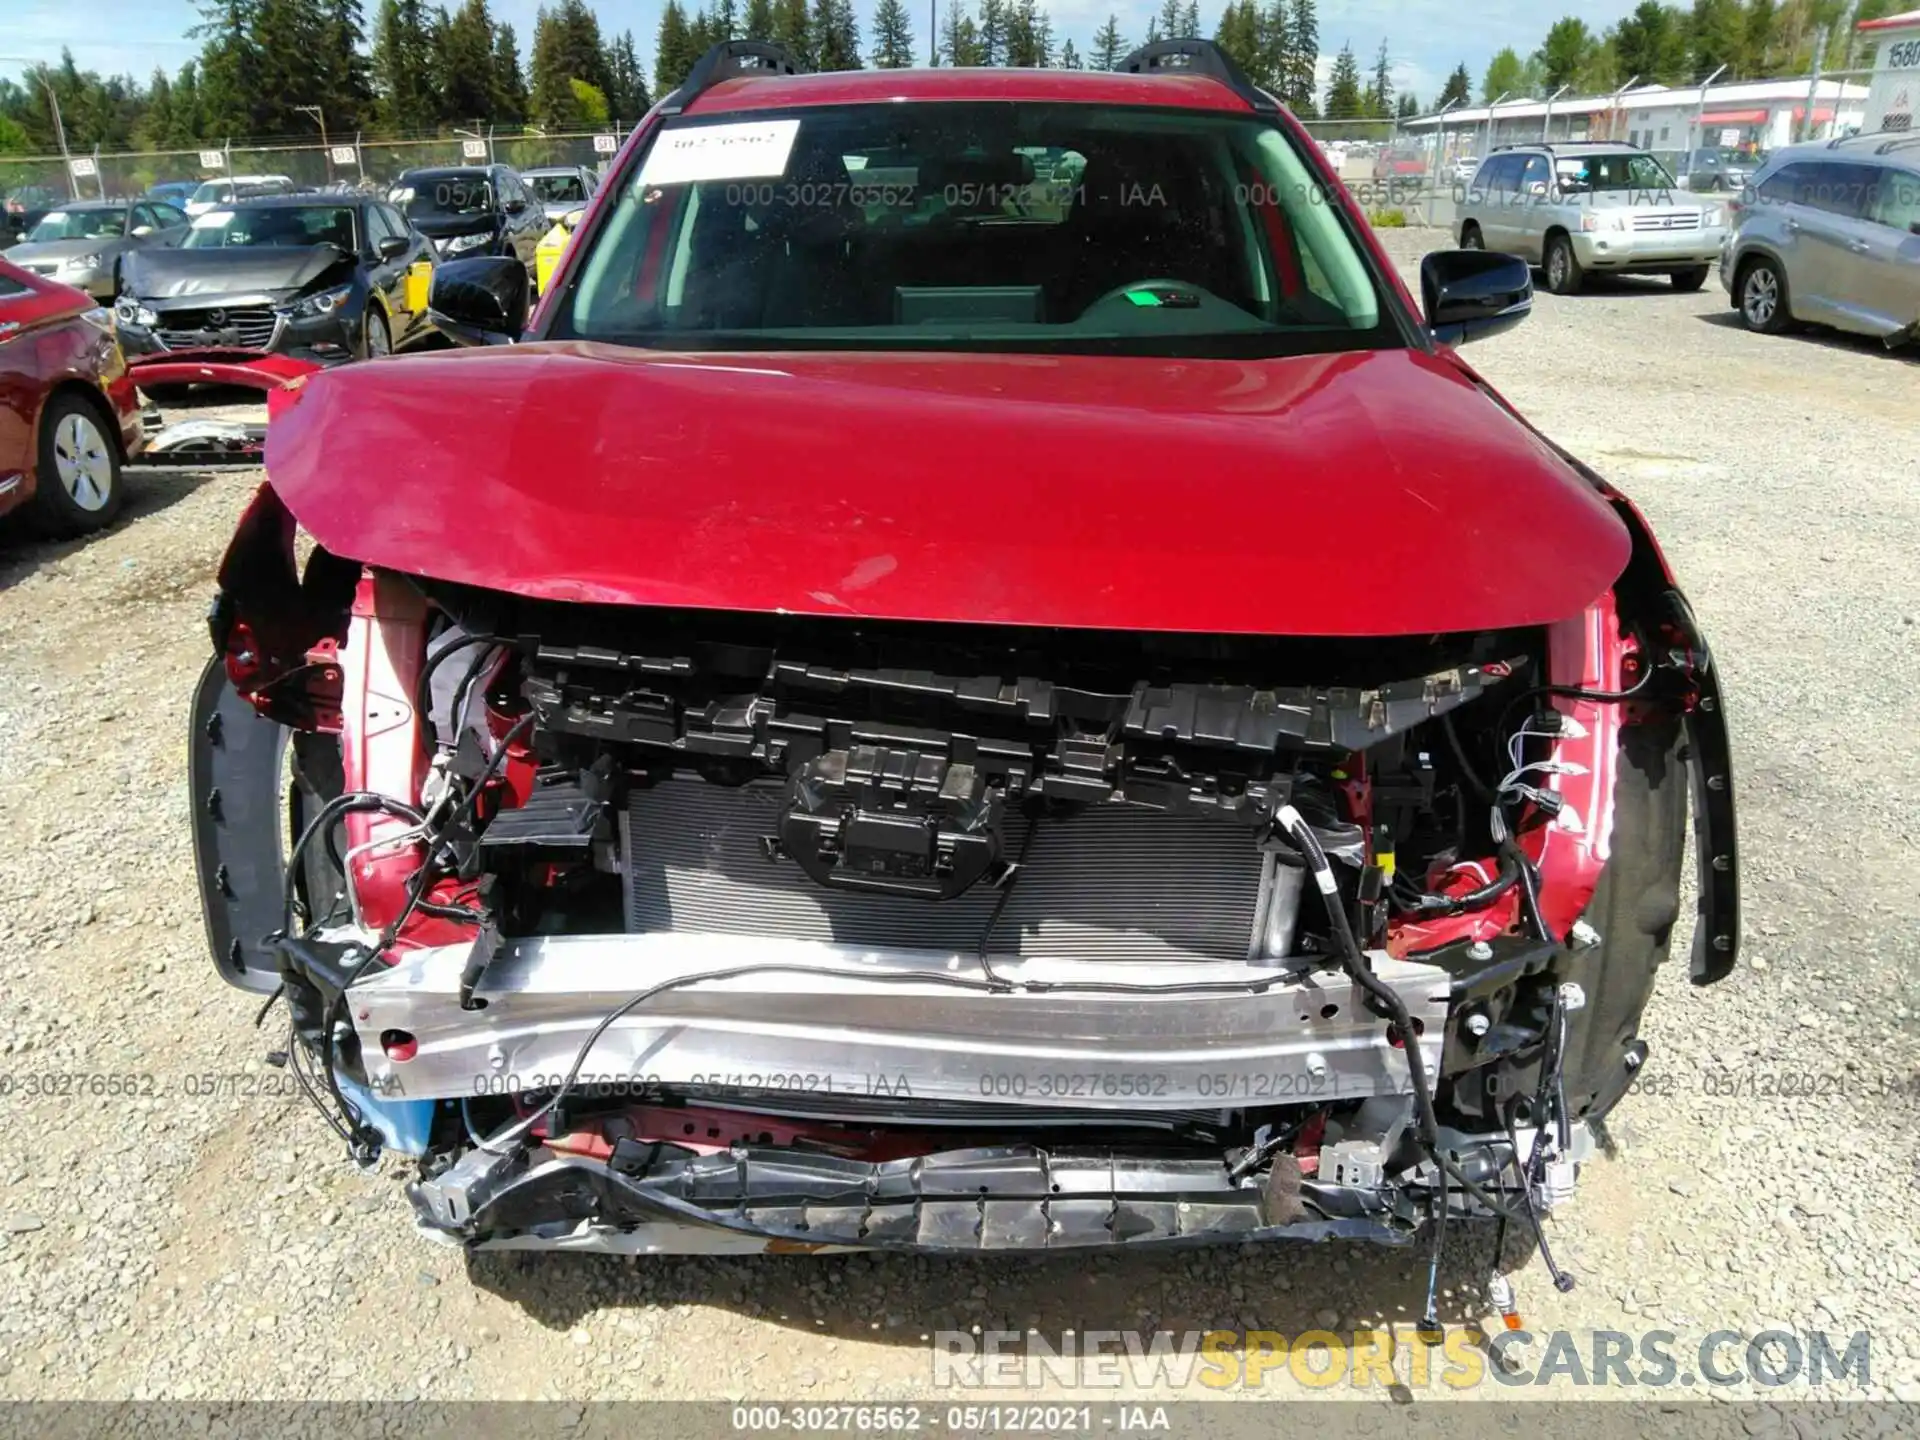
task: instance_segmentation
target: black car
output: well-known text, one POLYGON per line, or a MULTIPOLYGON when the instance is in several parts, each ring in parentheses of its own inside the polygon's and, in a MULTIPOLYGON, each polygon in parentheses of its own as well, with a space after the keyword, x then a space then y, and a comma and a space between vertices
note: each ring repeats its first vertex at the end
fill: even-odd
POLYGON ((534 274, 537 247, 548 226, 543 206, 528 192, 519 176, 503 165, 417 169, 402 174, 389 198, 404 211, 410 221, 433 242, 442 259, 515 255, 534 274))
POLYGON ((128 352, 139 354, 212 346, 286 353, 325 364, 384 354, 426 330, 424 295, 434 253, 430 242, 390 204, 367 196, 290 195, 256 199, 211 209, 195 217, 186 239, 177 249, 137 252, 123 264, 122 291, 114 310, 121 343, 128 352))

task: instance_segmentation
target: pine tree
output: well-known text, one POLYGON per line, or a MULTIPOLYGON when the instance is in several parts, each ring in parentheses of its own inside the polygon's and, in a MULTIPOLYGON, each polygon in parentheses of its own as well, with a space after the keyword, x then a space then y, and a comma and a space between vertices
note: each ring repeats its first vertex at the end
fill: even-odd
POLYGON ((650 108, 644 73, 631 30, 626 30, 610 44, 607 57, 609 80, 607 99, 611 118, 635 121, 650 108))
POLYGON ((1319 54, 1319 38, 1315 0, 1294 0, 1287 50, 1285 99, 1290 108, 1302 118, 1311 118, 1316 114, 1315 101, 1319 54))
POLYGON ((809 44, 812 51, 813 67, 821 72, 861 69, 858 26, 850 0, 815 0, 809 18, 809 44))
POLYGON ((1256 29, 1257 41, 1257 63, 1250 73, 1257 83, 1277 95, 1284 96, 1287 88, 1287 62, 1290 40, 1290 22, 1285 0, 1270 0, 1269 4, 1258 12, 1256 29))
POLYGON ((1461 62, 1449 77, 1439 96, 1438 107, 1445 108, 1451 101, 1461 105, 1469 103, 1472 97, 1472 81, 1466 65, 1461 62))
POLYGON ((904 68, 912 65, 914 57, 911 22, 903 0, 878 0, 873 17, 874 35, 871 58, 875 68, 904 68))
POLYGON ((1113 71, 1127 52, 1127 45, 1118 28, 1117 17, 1110 13, 1106 21, 1095 34, 1089 60, 1090 68, 1102 71, 1113 71))
POLYGON ((365 38, 361 0, 326 0, 321 27, 322 74, 318 88, 328 98, 323 102, 330 129, 340 133, 359 129, 366 123, 373 96, 369 65, 362 48, 365 38))
POLYGON ((1051 63, 1051 27, 1049 18, 1038 7, 1037 0, 1011 0, 1007 13, 1007 46, 1006 63, 1010 66, 1025 68, 1045 67, 1051 63))
POLYGON ((1362 118, 1365 113, 1365 97, 1362 90, 1360 71, 1350 44, 1344 44, 1336 57, 1330 72, 1323 114, 1329 121, 1362 118))
POLYGON ((739 20, 735 0, 716 0, 708 16, 708 46, 737 38, 739 34, 739 20))
POLYGON ((816 68, 806 0, 773 0, 773 41, 785 48, 806 68, 816 68))
POLYGON ((1257 83, 1263 83, 1259 15, 1254 0, 1229 0, 1221 16, 1214 38, 1215 43, 1257 83))
POLYGON ((1004 0, 981 0, 978 30, 982 64, 992 66, 1006 64, 1008 16, 1004 0))
POLYGON ((1083 68, 1081 59, 1076 50, 1071 39, 1067 39, 1063 44, 1056 62, 1059 68, 1070 70, 1078 70, 1083 68))
POLYGON ((492 51, 493 90, 497 112, 495 117, 500 123, 513 124, 524 122, 528 116, 529 98, 519 59, 516 36, 512 25, 501 23, 495 27, 492 51))
POLYGON ((984 54, 975 22, 956 2, 948 6, 946 23, 941 38, 941 52, 947 65, 961 67, 984 65, 984 54))
POLYGON ((420 0, 381 0, 373 28, 372 68, 376 90, 376 113, 384 129, 411 131, 429 127, 438 121, 437 87, 424 11, 420 0))
POLYGON ((1391 65, 1387 41, 1383 38, 1377 55, 1370 82, 1364 98, 1365 114, 1381 118, 1390 118, 1393 114, 1394 89, 1391 78, 1391 65))
POLYGON ((656 36, 654 77, 656 93, 664 95, 681 84, 698 57, 687 18, 678 0, 668 0, 663 9, 656 36))
POLYGON ((1405 92, 1399 96, 1396 111, 1398 118, 1403 120, 1418 117, 1422 112, 1416 96, 1410 92, 1405 92))
POLYGON ((1748 0, 1744 20, 1744 51, 1742 67, 1743 72, 1756 77, 1769 75, 1773 72, 1776 29, 1779 17, 1773 0, 1748 0))
POLYGON ((1182 16, 1180 38, 1199 38, 1203 32, 1197 0, 1190 0, 1182 16))
POLYGON ((1186 18, 1186 11, 1182 0, 1163 0, 1158 13, 1150 23, 1150 38, 1156 40, 1179 38, 1182 34, 1186 18))
POLYGON ((773 38, 774 28, 773 8, 770 0, 748 0, 743 26, 745 39, 766 42, 773 38))
POLYGON ((485 0, 465 0, 445 26, 440 81, 442 114, 467 120, 496 119, 499 106, 493 57, 493 26, 485 0))

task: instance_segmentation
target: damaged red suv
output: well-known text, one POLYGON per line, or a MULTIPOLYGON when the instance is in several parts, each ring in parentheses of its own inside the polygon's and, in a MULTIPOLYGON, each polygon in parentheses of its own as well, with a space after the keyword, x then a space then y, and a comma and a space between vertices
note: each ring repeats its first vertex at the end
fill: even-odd
POLYGON ((1737 947, 1737 876, 1727 735, 1707 645, 1633 505, 1518 418, 1452 348, 1520 321, 1532 299, 1523 263, 1479 252, 1429 255, 1418 309, 1300 126, 1204 41, 1151 45, 1114 74, 1013 70, 801 74, 777 48, 740 41, 712 51, 627 143, 532 320, 517 260, 451 260, 434 277, 436 323, 470 345, 311 377, 269 426, 265 484, 226 556, 194 726, 197 845, 211 944, 227 980, 284 997, 289 1056, 354 1154, 415 1153, 418 1224, 471 1247, 1038 1250, 1345 1236, 1403 1243, 1450 1214, 1539 1224, 1648 1055, 1637 1028, 1678 916, 1690 778, 1700 863, 1693 980, 1726 975, 1737 947))

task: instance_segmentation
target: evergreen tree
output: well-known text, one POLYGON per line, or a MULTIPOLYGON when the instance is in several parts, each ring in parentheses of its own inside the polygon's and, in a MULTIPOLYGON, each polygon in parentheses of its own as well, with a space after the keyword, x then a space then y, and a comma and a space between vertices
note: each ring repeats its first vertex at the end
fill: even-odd
POLYGON ((1199 38, 1203 32, 1197 0, 1190 0, 1182 17, 1180 38, 1199 38))
POLYGON ((1362 118, 1366 112, 1359 68, 1350 44, 1343 44, 1334 61, 1329 78, 1323 114, 1329 121, 1362 118))
POLYGON ((739 19, 735 0, 716 0, 708 14, 708 46, 739 37, 739 19))
POLYGON ((771 0, 748 0, 743 26, 745 39, 766 42, 773 40, 774 28, 774 15, 771 0))
POLYGON ((1564 85, 1583 85, 1591 79, 1600 45, 1584 21, 1574 16, 1566 16, 1552 25, 1536 57, 1544 70, 1543 83, 1549 94, 1564 85))
POLYGON ((607 60, 609 87, 606 97, 612 118, 633 121, 644 115, 651 103, 647 90, 644 73, 631 30, 626 30, 609 45, 607 60))
POLYGON ((912 65, 914 57, 911 22, 903 0, 878 0, 873 18, 874 36, 871 58, 875 68, 904 68, 912 65))
POLYGON ((1094 36, 1089 59, 1090 69, 1112 72, 1127 52, 1127 45, 1118 28, 1116 16, 1110 13, 1107 19, 1094 36))
POLYGON ((1297 115, 1307 119, 1316 116, 1315 97, 1318 80, 1319 38, 1315 0, 1294 0, 1287 48, 1285 101, 1297 115))
POLYGON ((809 44, 812 51, 813 67, 821 72, 861 69, 858 26, 850 0, 815 0, 809 18, 809 44))
POLYGON ((1397 118, 1404 120, 1414 118, 1421 114, 1421 108, 1415 94, 1406 91, 1399 96, 1397 104, 1397 118))
POLYGON ((1691 53, 1692 79, 1703 79, 1724 65, 1730 67, 1727 79, 1737 74, 1747 48, 1746 19, 1737 0, 1695 0, 1687 28, 1691 53))
POLYGON ((321 74, 317 88, 327 97, 324 104, 330 130, 341 134, 362 128, 368 119, 373 95, 369 64, 362 50, 365 38, 361 0, 326 0, 321 22, 321 74))
POLYGON ((666 0, 656 35, 654 76, 656 92, 664 96, 681 83, 699 57, 686 16, 678 0, 666 0))
POLYGON ((1051 22, 1046 13, 1038 8, 1037 0, 1011 0, 1007 13, 1007 50, 1006 63, 1011 66, 1026 68, 1043 67, 1051 64, 1051 22))
POLYGON ((189 33, 204 42, 200 58, 200 98, 206 123, 213 134, 251 134, 254 89, 259 59, 254 43, 253 30, 258 8, 254 0, 208 0, 201 10, 202 22, 189 33))
MULTIPOLYGON (((421 0, 381 0, 374 22, 372 69, 376 91, 376 114, 380 125, 389 130, 412 131, 430 127, 438 121, 438 100, 432 67, 431 44, 421 0)), ((204 92, 205 61, 202 70, 204 92)))
POLYGON ((1614 27, 1611 39, 1622 81, 1638 75, 1640 84, 1675 83, 1685 78, 1688 62, 1684 14, 1656 0, 1642 0, 1635 10, 1614 27))
POLYGON ((1178 38, 1182 36, 1186 20, 1186 8, 1182 0, 1161 0, 1160 9, 1150 23, 1150 40, 1161 40, 1178 38))
POLYGON ((1389 118, 1394 114, 1393 105, 1394 89, 1391 78, 1391 66, 1387 41, 1382 39, 1364 99, 1365 112, 1369 115, 1381 118, 1389 118))
POLYGON ((982 64, 992 66, 1006 64, 1008 20, 1007 10, 1004 0, 981 0, 978 30, 982 64))
POLYGON ((1472 97, 1472 84, 1470 74, 1465 63, 1460 63, 1449 77, 1440 94, 1438 104, 1442 109, 1452 101, 1462 105, 1468 104, 1472 97))
POLYGON ((495 27, 492 50, 493 92, 495 96, 496 120, 505 124, 522 123, 527 119, 530 105, 526 82, 521 69, 515 31, 511 25, 502 23, 495 27))
POLYGON ((961 67, 984 65, 984 52, 975 23, 956 2, 948 5, 946 24, 941 37, 941 53, 947 65, 961 67))
POLYGON ((1260 50, 1262 37, 1259 12, 1253 0, 1229 0, 1221 16, 1214 38, 1216 44, 1257 83, 1263 83, 1264 60, 1260 50))
POLYGON ((1277 95, 1284 95, 1287 88, 1287 59, 1290 41, 1290 22, 1285 0, 1270 0, 1269 4, 1258 11, 1256 26, 1256 67, 1250 72, 1258 84, 1277 95))
POLYGON ((440 81, 441 115, 469 122, 497 119, 500 107, 493 50, 494 36, 492 20, 485 0, 465 0, 446 22, 442 47, 440 81))
POLYGON ((1070 70, 1078 70, 1083 68, 1082 61, 1073 44, 1072 40, 1068 39, 1063 44, 1056 63, 1059 68, 1070 70))
POLYGON ((1776 30, 1779 17, 1773 0, 1748 0, 1744 18, 1744 50, 1741 69, 1749 76, 1762 77, 1773 73, 1776 30))
POLYGON ((773 40, 787 49, 804 67, 816 68, 806 0, 773 0, 773 40))

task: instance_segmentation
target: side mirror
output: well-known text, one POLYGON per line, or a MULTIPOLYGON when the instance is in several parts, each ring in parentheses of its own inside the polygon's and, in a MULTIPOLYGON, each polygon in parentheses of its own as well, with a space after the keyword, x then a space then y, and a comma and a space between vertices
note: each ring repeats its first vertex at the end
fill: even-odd
POLYGON ((1457 345, 1499 334, 1514 327, 1531 313, 1533 290, 1530 266, 1518 257, 1478 250, 1454 250, 1429 253, 1421 263, 1421 288, 1428 326, 1435 339, 1446 344, 1457 345))
POLYGON ((508 215, 518 215, 524 212, 527 206, 525 201, 518 199, 509 199, 506 203, 504 209, 508 215))
POLYGON ((1549 191, 1546 183, 1537 181, 1529 183, 1528 194, 1533 197, 1545 197, 1549 191))
POLYGON ((132 237, 143 238, 151 235, 155 233, 153 227, 146 225, 138 225, 133 228, 131 232, 132 237))
POLYGON ((407 237, 390 235, 380 239, 376 245, 377 252, 382 258, 391 259, 403 254, 410 248, 410 242, 407 237))
POLYGON ((429 322, 459 345, 491 345, 515 343, 525 329, 529 306, 528 279, 524 264, 516 257, 485 256, 442 262, 434 268, 428 299, 429 322))
POLYGON ((559 222, 567 232, 572 233, 584 217, 585 211, 583 207, 565 212, 560 218, 559 222))

